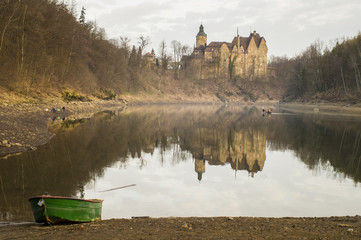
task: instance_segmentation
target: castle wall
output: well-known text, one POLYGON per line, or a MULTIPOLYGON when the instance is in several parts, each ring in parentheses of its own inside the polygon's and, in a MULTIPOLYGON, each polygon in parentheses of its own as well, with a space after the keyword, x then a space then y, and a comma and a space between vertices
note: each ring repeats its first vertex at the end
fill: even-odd
MULTIPOLYGON (((212 42, 206 47, 207 36, 201 35, 197 35, 196 40, 196 48, 190 58, 185 60, 185 62, 188 66, 193 64, 192 71, 197 74, 193 76, 201 79, 223 77, 247 77, 251 79, 254 77, 260 77, 267 74, 267 57, 268 49, 264 38, 261 38, 255 31, 247 38, 237 37, 232 43, 220 42, 212 42), (197 56, 196 58, 192 59, 192 56, 197 56), (201 69, 196 70, 197 67, 201 69)), ((203 34, 203 26, 201 26, 203 34)))

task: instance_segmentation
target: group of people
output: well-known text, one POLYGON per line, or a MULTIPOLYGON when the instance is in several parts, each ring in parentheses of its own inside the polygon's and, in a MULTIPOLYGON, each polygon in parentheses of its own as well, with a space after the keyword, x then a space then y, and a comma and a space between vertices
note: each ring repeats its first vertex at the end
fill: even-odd
POLYGON ((55 113, 59 113, 56 115, 54 115, 51 117, 52 121, 54 121, 58 119, 60 119, 64 121, 65 120, 65 116, 63 116, 65 112, 65 107, 64 107, 57 109, 53 107, 51 110, 47 108, 45 110, 46 112, 50 111, 55 114, 55 113), (60 114, 62 115, 57 115, 59 114, 60 114))
POLYGON ((51 112, 52 111, 54 113, 58 112, 56 111, 60 112, 61 110, 64 111, 65 111, 65 107, 60 108, 62 109, 58 109, 52 108, 51 112))

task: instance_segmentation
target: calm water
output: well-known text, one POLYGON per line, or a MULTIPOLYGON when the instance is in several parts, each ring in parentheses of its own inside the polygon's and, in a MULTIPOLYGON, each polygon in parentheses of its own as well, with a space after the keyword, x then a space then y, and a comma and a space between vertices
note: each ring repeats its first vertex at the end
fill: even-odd
POLYGON ((361 214, 361 122, 359 118, 333 116, 290 114, 282 113, 263 118, 260 109, 234 106, 147 106, 130 108, 122 111, 98 113, 94 118, 74 121, 57 121, 53 127, 57 134, 48 144, 40 147, 37 151, 29 152, 0 161, 0 221, 33 221, 28 198, 47 192, 52 195, 71 196, 104 199, 102 219, 138 216, 165 217, 172 216, 325 216, 361 214), (135 183, 137 186, 106 192, 102 191, 122 186, 135 183))

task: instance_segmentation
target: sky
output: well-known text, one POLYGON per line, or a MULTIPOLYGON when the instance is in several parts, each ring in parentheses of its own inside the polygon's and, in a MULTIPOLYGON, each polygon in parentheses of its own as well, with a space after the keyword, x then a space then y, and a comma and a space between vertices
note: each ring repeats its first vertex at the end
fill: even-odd
POLYGON ((149 36, 151 43, 145 50, 150 52, 153 47, 157 54, 161 40, 165 40, 170 53, 171 40, 176 40, 185 45, 194 46, 196 34, 198 33, 200 24, 203 23, 208 43, 212 41, 223 41, 230 42, 237 33, 237 27, 240 36, 248 37, 250 32, 256 31, 265 38, 268 48, 268 55, 294 57, 316 41, 322 42, 324 47, 333 46, 336 40, 345 37, 355 37, 361 30, 361 0, 356 0, 68 0, 76 3, 77 15, 79 17, 82 6, 86 9, 86 21, 96 21, 98 26, 104 28, 109 39, 117 39, 121 36, 131 38, 131 44, 137 45, 137 37, 142 36, 149 36))

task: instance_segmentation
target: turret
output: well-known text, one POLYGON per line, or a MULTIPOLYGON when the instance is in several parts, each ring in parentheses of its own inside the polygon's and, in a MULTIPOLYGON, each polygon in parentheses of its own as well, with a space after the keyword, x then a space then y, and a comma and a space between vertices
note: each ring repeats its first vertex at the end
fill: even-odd
POLYGON ((201 24, 199 28, 199 31, 196 37, 196 48, 201 47, 199 46, 203 46, 206 47, 207 41, 207 35, 204 31, 204 28, 202 24, 201 24))
POLYGON ((237 29, 237 48, 238 52, 240 48, 240 38, 238 32, 238 26, 237 29))

